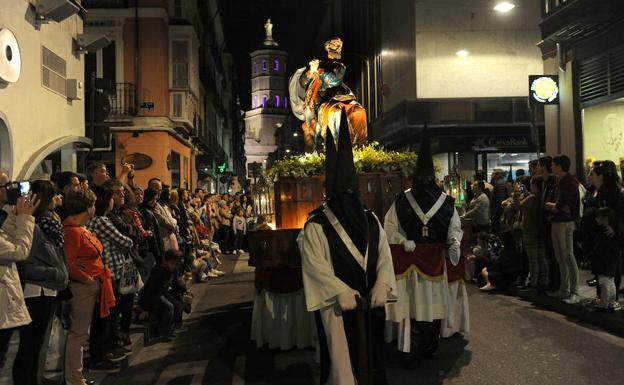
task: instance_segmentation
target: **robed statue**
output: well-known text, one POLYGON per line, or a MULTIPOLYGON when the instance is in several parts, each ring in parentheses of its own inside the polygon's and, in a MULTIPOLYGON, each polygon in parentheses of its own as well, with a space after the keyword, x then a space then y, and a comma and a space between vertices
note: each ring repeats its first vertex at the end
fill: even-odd
POLYGON ((289 90, 292 110, 296 117, 303 121, 303 130, 305 137, 306 149, 319 150, 324 142, 326 132, 328 128, 335 139, 339 136, 339 131, 342 109, 346 112, 351 141, 355 145, 365 143, 368 133, 365 109, 358 103, 354 94, 342 81, 346 72, 346 67, 341 61, 343 43, 341 39, 335 37, 325 43, 326 58, 320 59, 312 59, 306 67, 299 68, 290 79, 289 90))

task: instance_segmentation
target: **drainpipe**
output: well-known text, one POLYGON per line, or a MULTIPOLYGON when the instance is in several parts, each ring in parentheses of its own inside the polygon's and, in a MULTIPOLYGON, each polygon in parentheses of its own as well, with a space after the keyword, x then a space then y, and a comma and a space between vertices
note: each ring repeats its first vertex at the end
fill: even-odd
POLYGON ((135 80, 134 97, 134 108, 135 114, 138 114, 138 109, 139 103, 138 99, 139 93, 139 83, 140 69, 139 54, 139 19, 138 15, 139 7, 138 0, 134 1, 135 8, 134 23, 135 23, 134 30, 135 34, 134 45, 134 76, 135 80))

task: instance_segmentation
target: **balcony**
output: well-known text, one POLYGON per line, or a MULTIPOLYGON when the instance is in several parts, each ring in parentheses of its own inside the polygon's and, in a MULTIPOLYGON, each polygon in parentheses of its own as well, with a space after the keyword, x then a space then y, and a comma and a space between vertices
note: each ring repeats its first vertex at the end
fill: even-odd
POLYGON ((87 9, 104 8, 126 8, 130 5, 130 0, 82 0, 81 5, 87 9))
POLYGON ((135 85, 131 83, 114 83, 111 89, 105 90, 110 106, 110 112, 108 115, 107 121, 115 122, 124 121, 137 114, 135 98, 135 85))
POLYGON ((622 7, 621 0, 541 0, 542 19, 540 26, 542 38, 545 42, 573 44, 603 32, 610 28, 616 23, 624 18, 624 7, 622 7))

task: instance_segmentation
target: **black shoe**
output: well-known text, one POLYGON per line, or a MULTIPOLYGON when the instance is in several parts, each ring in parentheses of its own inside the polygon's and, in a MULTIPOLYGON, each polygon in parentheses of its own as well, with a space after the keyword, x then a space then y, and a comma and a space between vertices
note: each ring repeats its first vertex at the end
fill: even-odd
POLYGON ((89 366, 89 370, 90 372, 101 373, 115 373, 119 371, 120 367, 116 364, 112 362, 108 361, 101 361, 103 362, 93 363, 89 366))
POLYGON ((591 287, 595 287, 599 284, 598 283, 596 279, 588 279, 590 280, 586 280, 587 285, 591 287))

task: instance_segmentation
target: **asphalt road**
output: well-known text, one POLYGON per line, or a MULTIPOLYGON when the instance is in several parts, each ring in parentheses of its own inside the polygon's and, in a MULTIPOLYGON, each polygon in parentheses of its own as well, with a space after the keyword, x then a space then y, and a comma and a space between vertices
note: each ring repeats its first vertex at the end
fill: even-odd
MULTIPOLYGON (((469 289, 471 312, 471 332, 465 337, 457 336, 442 341, 437 360, 423 362, 419 368, 411 371, 403 369, 403 356, 395 351, 393 343, 386 346, 388 380, 391 385, 416 384, 546 384, 559 385, 624 383, 624 339, 576 322, 558 314, 540 309, 513 297, 480 293, 472 285, 469 289)), ((312 349, 284 352, 257 348, 249 339, 253 292, 253 274, 244 260, 237 261, 233 256, 225 259, 225 269, 231 273, 198 287, 194 311, 186 322, 189 331, 180 335, 173 343, 155 345, 143 348, 134 359, 131 365, 118 376, 105 382, 117 385, 244 385, 309 385, 318 383, 318 366, 315 362, 315 353, 312 349)))

